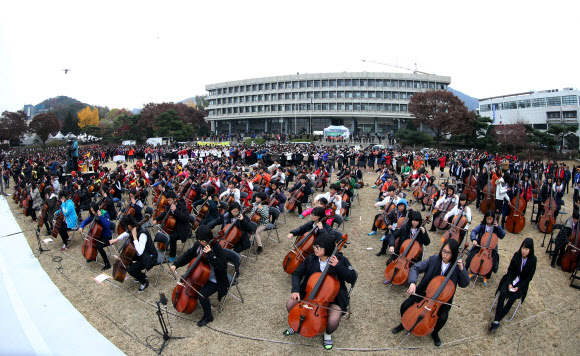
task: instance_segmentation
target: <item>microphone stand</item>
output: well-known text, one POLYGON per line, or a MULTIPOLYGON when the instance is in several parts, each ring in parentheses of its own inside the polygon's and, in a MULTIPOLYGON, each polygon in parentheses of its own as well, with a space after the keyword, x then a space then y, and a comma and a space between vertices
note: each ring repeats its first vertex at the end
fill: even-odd
POLYGON ((162 333, 156 329, 153 330, 163 337, 163 342, 161 347, 158 352, 158 355, 160 355, 165 347, 171 339, 182 339, 185 337, 175 337, 170 335, 168 329, 167 324, 162 313, 161 304, 167 306, 167 299, 164 293, 160 293, 160 300, 156 302, 158 309, 156 313, 161 327, 162 333))

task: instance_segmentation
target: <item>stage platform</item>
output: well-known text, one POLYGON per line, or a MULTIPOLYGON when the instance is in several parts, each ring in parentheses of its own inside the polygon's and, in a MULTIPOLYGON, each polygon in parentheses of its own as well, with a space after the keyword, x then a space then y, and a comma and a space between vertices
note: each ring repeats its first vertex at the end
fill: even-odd
MULTIPOLYGON (((13 215, 4 196, 0 196, 0 268, 0 304, 2 308, 0 327, 0 355, 124 355, 121 351, 93 327, 83 316, 62 294, 43 269, 30 248, 23 233, 13 215)), ((58 244, 51 244, 54 249, 58 244)))

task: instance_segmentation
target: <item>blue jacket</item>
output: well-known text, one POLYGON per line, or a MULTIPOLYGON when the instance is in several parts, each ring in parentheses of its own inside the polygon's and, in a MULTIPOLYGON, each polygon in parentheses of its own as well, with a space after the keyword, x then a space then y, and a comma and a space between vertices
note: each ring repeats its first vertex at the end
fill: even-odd
POLYGON ((72 146, 72 157, 78 157, 78 141, 75 139, 72 146))
MULTIPOLYGON (((108 212, 105 210, 100 209, 102 214, 99 218, 98 222, 100 223, 102 227, 101 238, 107 238, 112 236, 110 228, 110 224, 108 212)), ((93 218, 90 214, 82 223, 80 227, 83 228, 88 225, 92 222, 93 218)))
POLYGON ((61 205, 61 209, 60 209, 55 212, 55 216, 59 215, 62 209, 63 214, 64 214, 68 229, 69 228, 75 228, 77 225, 77 216, 76 214, 74 202, 70 199, 69 199, 61 205))

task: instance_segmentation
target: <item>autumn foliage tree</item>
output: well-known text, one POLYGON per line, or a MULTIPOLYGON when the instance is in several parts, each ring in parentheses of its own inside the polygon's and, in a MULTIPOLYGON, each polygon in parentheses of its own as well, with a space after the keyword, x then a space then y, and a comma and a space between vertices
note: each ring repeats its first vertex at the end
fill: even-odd
POLYGON ((526 148, 529 144, 528 140, 528 136, 525 125, 522 123, 514 123, 516 124, 504 125, 497 125, 493 127, 492 132, 492 136, 494 140, 498 144, 501 151, 514 152, 520 151, 526 148))
POLYGON ((78 124, 81 129, 83 129, 87 126, 98 126, 99 122, 99 111, 96 106, 93 110, 88 106, 83 109, 79 111, 77 115, 78 117, 78 124))
POLYGON ((146 137, 150 137, 156 133, 159 129, 157 125, 157 117, 173 109, 176 113, 178 118, 182 121, 184 125, 192 127, 195 130, 199 132, 202 125, 208 125, 205 119, 205 114, 197 110, 182 103, 158 103, 160 104, 150 103, 145 105, 141 113, 140 125, 141 125, 146 137))
POLYGON ((18 140, 21 136, 25 134, 28 129, 27 122, 27 115, 21 110, 16 112, 4 111, 0 118, 0 140, 18 140))
POLYGON ((49 134, 55 135, 59 131, 60 123, 57 116, 53 112, 36 115, 33 119, 29 126, 29 133, 36 133, 41 139, 44 144, 48 138, 49 134))
POLYGON ((474 119, 473 115, 469 115, 469 111, 463 102, 451 92, 444 90, 431 90, 414 94, 410 100, 408 110, 415 118, 416 125, 421 124, 428 127, 434 132, 436 141, 440 144, 443 137, 448 134, 460 134, 465 132, 470 126, 470 122, 474 119))

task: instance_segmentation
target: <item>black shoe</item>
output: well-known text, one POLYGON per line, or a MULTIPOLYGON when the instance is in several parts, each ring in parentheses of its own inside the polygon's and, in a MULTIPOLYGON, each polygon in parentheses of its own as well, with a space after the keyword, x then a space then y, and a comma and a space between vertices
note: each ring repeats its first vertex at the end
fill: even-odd
POLYGON ((263 249, 262 246, 258 246, 257 249, 256 253, 258 254, 262 253, 263 249))
POLYGON ((102 271, 104 271, 111 268, 111 265, 108 263, 106 263, 101 270, 102 271))
POLYGON ((489 329, 490 332, 495 332, 500 326, 499 322, 494 322, 490 324, 489 329))
POLYGON ((204 326, 210 322, 212 322, 214 319, 212 315, 208 316, 210 317, 203 316, 201 320, 197 322, 198 327, 200 327, 204 326))
POLYGON ((421 210, 421 211, 425 211, 426 209, 423 207, 421 210))
POLYGON ((379 257, 386 254, 386 252, 385 252, 381 250, 382 251, 380 251, 375 255, 379 257))
POLYGON ((50 236, 51 234, 51 232, 47 231, 46 234, 46 236, 50 236))
POLYGON ((402 324, 399 324, 398 326, 393 329, 392 328, 392 333, 395 334, 396 334, 402 331, 404 328, 402 324))
POLYGON ((431 335, 434 342, 434 344, 437 348, 438 347, 441 345, 441 340, 438 335, 438 334, 433 333, 435 334, 433 334, 431 335))
POLYGON ((431 227, 429 231, 431 232, 435 232, 436 230, 435 226, 434 228, 433 226, 432 229, 431 227))
POLYGON ((556 267, 555 264, 551 264, 551 268, 555 268, 556 267))
POLYGON ((150 281, 146 280, 145 284, 142 284, 139 289, 138 292, 142 292, 149 286, 149 282, 150 281))

